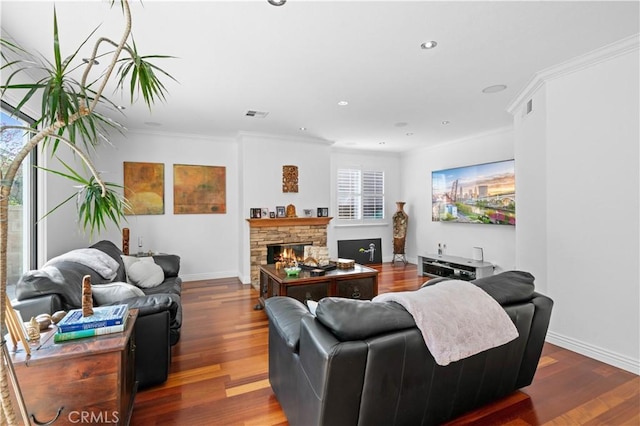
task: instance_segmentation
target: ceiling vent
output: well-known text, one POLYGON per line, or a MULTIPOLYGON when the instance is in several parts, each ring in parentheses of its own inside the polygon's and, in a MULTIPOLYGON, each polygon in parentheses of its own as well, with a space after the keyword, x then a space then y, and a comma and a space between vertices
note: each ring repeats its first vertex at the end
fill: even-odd
POLYGON ((245 114, 245 116, 249 117, 260 118, 264 118, 269 114, 268 112, 264 112, 252 110, 248 110, 245 114))

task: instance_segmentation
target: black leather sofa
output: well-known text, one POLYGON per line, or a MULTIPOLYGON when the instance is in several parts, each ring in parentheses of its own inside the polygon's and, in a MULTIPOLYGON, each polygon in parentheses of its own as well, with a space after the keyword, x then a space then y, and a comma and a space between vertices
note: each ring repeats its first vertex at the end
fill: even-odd
POLYGON ((400 304, 393 302, 377 303, 339 298, 324 298, 319 301, 314 317, 306 306, 293 298, 275 297, 266 300, 265 309, 269 319, 269 379, 274 392, 291 425, 433 425, 443 423, 479 406, 502 397, 532 382, 545 339, 553 303, 550 298, 534 292, 532 275, 523 272, 511 271, 473 281, 496 299, 508 314, 518 331, 519 337, 510 342, 444 366, 436 364, 411 316, 400 304))
MULTIPOLYGON (((107 304, 125 303, 139 311, 135 326, 136 346, 136 379, 140 389, 165 382, 168 376, 171 357, 171 346, 179 341, 182 318, 181 295, 182 281, 179 276, 180 258, 175 255, 158 255, 153 257, 154 262, 161 267, 164 275, 164 282, 151 288, 142 288, 143 296, 137 296, 115 301, 107 304)), ((90 246, 105 253, 118 262, 118 268, 115 278, 108 280, 91 268, 80 263, 63 260, 52 264, 59 273, 53 275, 46 269, 30 271, 23 275, 16 286, 16 299, 12 301, 12 306, 19 311, 24 320, 45 312, 51 314, 60 310, 67 311, 81 307, 83 276, 90 275, 92 287, 117 282, 127 282, 126 272, 121 250, 112 242, 104 240, 90 246)))

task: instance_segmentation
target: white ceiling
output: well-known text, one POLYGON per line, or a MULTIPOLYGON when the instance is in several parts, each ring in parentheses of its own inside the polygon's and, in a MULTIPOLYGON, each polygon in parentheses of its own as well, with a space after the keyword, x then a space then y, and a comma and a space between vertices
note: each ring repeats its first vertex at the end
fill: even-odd
MULTIPOLYGON (((131 129, 235 138, 239 131, 320 138, 335 142, 335 146, 400 152, 419 146, 431 145, 509 126, 512 118, 504 109, 537 72, 639 32, 639 2, 549 1, 372 1, 330 1, 288 0, 284 6, 274 7, 264 1, 159 1, 133 2, 133 32, 139 51, 145 54, 167 54, 178 58, 157 62, 177 79, 178 83, 167 81, 169 95, 165 103, 148 110, 141 101, 128 107, 120 121, 131 129), (508 88, 500 93, 482 94, 483 87, 504 83, 508 88), (269 112, 267 118, 245 118, 247 109, 269 112), (421 50, 421 42, 435 40, 439 44, 434 50, 421 50), (337 105, 342 99, 349 102, 348 106, 337 105)), ((109 10, 109 2, 102 1, 56 2, 63 53, 69 55, 97 24, 103 23, 97 33, 118 40, 122 21, 119 6, 109 10)), ((53 2, 0 1, 3 36, 9 35, 25 47, 51 56, 53 2)), ((112 101, 129 104, 115 94, 112 101)))

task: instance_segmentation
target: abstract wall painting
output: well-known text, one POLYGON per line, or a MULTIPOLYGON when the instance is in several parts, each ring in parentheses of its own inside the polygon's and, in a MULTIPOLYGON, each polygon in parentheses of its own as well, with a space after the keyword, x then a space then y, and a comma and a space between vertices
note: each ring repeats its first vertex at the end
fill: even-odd
POLYGON ((124 162, 124 195, 131 207, 124 212, 128 215, 159 215, 164 214, 164 163, 134 162, 124 162))
POLYGON ((226 214, 226 168, 219 166, 190 165, 174 164, 173 168, 174 190, 174 214, 226 214))

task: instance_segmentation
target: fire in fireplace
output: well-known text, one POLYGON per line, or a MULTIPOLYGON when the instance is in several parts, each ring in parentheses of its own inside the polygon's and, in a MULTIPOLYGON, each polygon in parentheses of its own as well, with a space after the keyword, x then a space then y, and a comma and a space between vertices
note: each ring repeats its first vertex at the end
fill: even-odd
POLYGON ((313 242, 298 242, 294 243, 267 244, 267 264, 275 264, 276 262, 293 263, 294 260, 300 263, 303 263, 304 250, 304 246, 313 245, 313 242))

